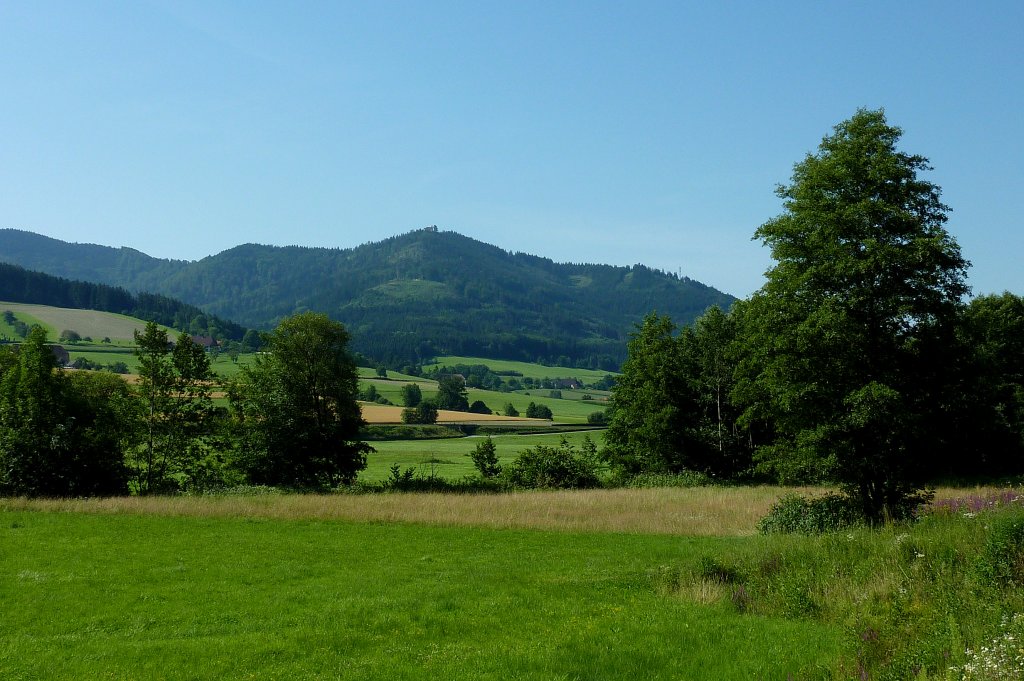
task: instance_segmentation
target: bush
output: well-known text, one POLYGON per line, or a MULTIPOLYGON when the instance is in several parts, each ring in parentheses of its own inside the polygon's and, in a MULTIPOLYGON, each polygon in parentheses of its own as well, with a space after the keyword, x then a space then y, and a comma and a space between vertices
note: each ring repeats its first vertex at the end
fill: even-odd
POLYGON ((108 370, 113 373, 120 374, 129 374, 129 369, 128 365, 124 362, 118 361, 119 362, 114 362, 108 365, 108 370))
POLYGON ((623 487, 635 489, 671 487, 686 488, 709 486, 716 482, 707 474, 695 471, 685 471, 677 474, 644 473, 626 478, 621 483, 623 487))
POLYGON ((533 402, 530 402, 526 410, 526 417, 530 418, 552 420, 553 415, 549 407, 545 405, 538 405, 533 402))
POLYGON ((510 417, 518 417, 520 414, 512 403, 507 403, 503 410, 504 415, 510 417))
POLYGON ((484 414, 492 414, 492 410, 481 400, 477 400, 472 403, 469 408, 469 413, 484 414))
POLYGON ((496 448, 490 436, 487 436, 485 440, 479 443, 470 454, 475 466, 483 478, 491 478, 500 474, 501 470, 496 453, 496 448))
POLYGON ((412 408, 418 406, 422 400, 422 392, 418 384, 414 383, 407 383, 401 388, 401 393, 404 406, 412 408))
POLYGON ((806 497, 794 494, 785 496, 773 505, 766 516, 759 523, 759 531, 763 534, 785 533, 816 534, 839 531, 848 527, 863 523, 863 516, 854 500, 846 496, 833 493, 818 497, 806 497))
POLYGON ((589 414, 587 418, 588 424, 593 425, 607 425, 608 421, 606 413, 603 411, 596 411, 589 414))
POLYGON ((402 422, 408 424, 432 424, 436 423, 438 415, 438 409, 434 402, 427 400, 421 402, 416 408, 407 408, 402 411, 402 422))
POLYGON ((509 485, 519 488, 540 488, 579 489, 599 487, 601 483, 597 473, 598 469, 596 448, 588 437, 578 450, 564 438, 558 447, 539 445, 522 451, 512 464, 505 468, 505 480, 509 485))

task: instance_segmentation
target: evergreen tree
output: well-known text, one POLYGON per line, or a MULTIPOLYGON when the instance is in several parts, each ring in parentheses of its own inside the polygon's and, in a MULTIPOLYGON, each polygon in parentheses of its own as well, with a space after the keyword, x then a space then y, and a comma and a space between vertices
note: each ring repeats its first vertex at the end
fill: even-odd
POLYGON ((282 485, 306 488, 325 488, 352 482, 366 464, 366 453, 372 449, 358 439, 360 427, 364 424, 357 401, 358 381, 356 367, 348 350, 349 335, 343 326, 321 314, 303 313, 284 320, 269 337, 269 353, 243 369, 228 394, 240 426, 238 465, 252 483, 282 485))

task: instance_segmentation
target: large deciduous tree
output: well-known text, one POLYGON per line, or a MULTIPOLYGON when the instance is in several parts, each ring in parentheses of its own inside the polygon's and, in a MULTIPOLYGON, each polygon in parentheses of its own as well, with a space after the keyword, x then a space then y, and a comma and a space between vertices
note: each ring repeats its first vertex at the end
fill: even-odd
POLYGON ((438 408, 443 410, 468 411, 469 407, 468 395, 465 381, 462 376, 451 374, 438 376, 438 389, 436 400, 438 408))
POLYGON ((695 396, 688 381, 681 344, 675 335, 676 328, 669 319, 652 313, 646 317, 628 343, 628 357, 616 382, 605 440, 607 446, 604 454, 609 463, 629 474, 645 472, 673 473, 704 468, 706 449, 697 436, 699 417, 695 396))
POLYGON ((962 454, 945 462, 949 475, 975 475, 981 472, 1000 475, 1019 474, 1024 456, 1024 297, 1005 292, 999 295, 983 295, 972 300, 964 314, 960 341, 966 358, 960 370, 963 377, 962 401, 957 411, 960 416, 956 425, 956 432, 960 437, 956 448, 962 454))
POLYGON ((860 110, 823 139, 817 151, 795 165, 791 182, 776 191, 784 201, 784 212, 761 226, 755 234, 769 247, 775 262, 762 289, 754 294, 746 311, 753 377, 740 391, 760 397, 747 407, 758 419, 769 415, 779 438, 775 446, 762 449, 762 464, 779 471, 802 470, 840 479, 873 522, 906 507, 924 473, 925 454, 942 443, 943 364, 966 288, 966 263, 954 239, 944 230, 948 209, 941 201, 939 188, 919 175, 930 168, 927 159, 898 150, 901 130, 888 124, 882 111, 860 110))
POLYGON ((213 375, 204 349, 187 334, 181 334, 172 348, 166 331, 153 322, 149 322, 142 333, 135 332, 136 354, 139 359, 139 378, 137 390, 143 402, 144 442, 132 463, 137 491, 142 494, 173 491, 181 487, 190 488, 207 486, 212 480, 204 459, 210 454, 209 439, 212 431, 213 409, 209 382, 213 375))
POLYGON ((366 464, 366 453, 373 450, 358 438, 363 421, 357 401, 358 381, 355 363, 348 351, 349 335, 344 326, 321 314, 303 313, 283 320, 268 339, 268 352, 242 371, 229 392, 233 410, 240 424, 238 464, 252 483, 309 488, 325 488, 353 481, 366 464))
POLYGON ((45 343, 46 333, 36 326, 18 350, 0 349, 0 494, 61 497, 118 494, 127 491, 123 449, 129 441, 135 414, 127 386, 121 379, 109 374, 98 376, 85 371, 70 378, 56 366, 54 354, 45 343))

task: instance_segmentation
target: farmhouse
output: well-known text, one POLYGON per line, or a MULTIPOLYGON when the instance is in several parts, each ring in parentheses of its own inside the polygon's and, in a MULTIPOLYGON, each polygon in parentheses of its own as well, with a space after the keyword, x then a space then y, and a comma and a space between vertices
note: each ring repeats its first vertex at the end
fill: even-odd
POLYGON ((210 336, 195 335, 191 335, 192 341, 201 346, 207 350, 219 346, 219 342, 210 336))

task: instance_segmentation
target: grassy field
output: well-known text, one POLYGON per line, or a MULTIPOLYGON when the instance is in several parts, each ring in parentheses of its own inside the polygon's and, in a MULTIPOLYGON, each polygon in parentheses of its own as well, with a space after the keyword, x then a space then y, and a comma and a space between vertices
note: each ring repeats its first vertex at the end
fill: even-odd
MULTIPOLYGON (((15 314, 15 319, 23 322, 28 326, 38 325, 46 330, 49 336, 56 338, 59 330, 55 332, 52 328, 42 320, 34 316, 23 309, 17 310, 16 307, 27 307, 17 303, 6 303, 0 302, 0 312, 9 310, 15 314)), ((10 339, 15 340, 20 339, 15 330, 13 325, 7 323, 0 315, 0 335, 5 336, 10 339)))
POLYGON ((471 357, 451 356, 436 357, 436 364, 431 366, 450 366, 458 364, 473 365, 486 365, 492 372, 513 371, 518 372, 524 377, 529 377, 534 379, 553 378, 578 378, 588 384, 601 379, 605 376, 614 372, 563 367, 551 367, 532 363, 471 357))
MULTIPOLYGON (((0 679, 160 678, 167 679, 999 679, 1020 678, 1024 621, 1007 615, 1024 610, 1024 593, 986 577, 985 561, 1008 555, 991 533, 1024 523, 1021 509, 928 515, 917 523, 878 530, 858 529, 817 537, 756 535, 756 521, 789 488, 749 487, 478 494, 283 495, 55 500, 0 499, 0 679)), ((965 490, 940 490, 939 497, 963 496, 965 490)))
MULTIPOLYGON (((396 371, 388 370, 386 378, 380 381, 385 382, 388 380, 401 382, 399 386, 405 382, 418 382, 428 380, 396 371)), ((369 367, 358 367, 358 374, 361 379, 368 379, 366 378, 379 379, 377 369, 369 367)))
POLYGON ((511 403, 521 414, 525 414, 527 407, 531 402, 541 405, 547 405, 551 410, 555 421, 561 423, 586 423, 589 414, 596 411, 604 411, 606 405, 594 402, 569 399, 559 399, 547 397, 548 390, 530 391, 526 393, 501 393, 482 390, 468 389, 470 403, 476 400, 482 400, 493 409, 504 409, 505 403, 511 403))
MULTIPOLYGON (((170 679, 729 679, 813 677, 818 666, 831 667, 842 650, 841 633, 814 622, 745 617, 721 605, 709 606, 664 595, 653 578, 660 567, 746 539, 460 527, 319 519, 310 508, 292 509, 287 518, 245 513, 239 517, 202 508, 205 500, 191 498, 191 516, 155 515, 140 506, 117 513, 39 511, 0 501, 0 589, 5 615, 0 620, 0 677, 7 679, 161 678, 170 679)), ((312 503, 332 504, 337 498, 313 498, 312 503)), ((385 500, 417 499, 409 495, 388 495, 385 500)))
MULTIPOLYGON (((549 390, 540 390, 517 393, 513 392, 507 393, 471 388, 467 390, 469 402, 482 401, 494 411, 503 411, 506 404, 511 403, 523 416, 530 402, 548 406, 551 410, 556 423, 586 423, 589 414, 596 411, 603 411, 607 404, 594 400, 586 400, 570 398, 559 399, 548 397, 549 390)), ((362 378, 360 382, 362 389, 372 384, 379 394, 397 405, 402 405, 401 390, 408 381, 370 379, 362 378)), ((417 378, 414 382, 419 383, 424 399, 433 398, 437 393, 436 382, 417 378)), ((563 397, 568 391, 563 391, 563 397)))
MULTIPOLYGON (((482 441, 483 437, 467 437, 435 440, 376 441, 371 443, 377 452, 368 455, 368 466, 359 476, 360 480, 375 482, 387 479, 392 464, 398 464, 402 470, 412 467, 421 475, 432 475, 452 480, 476 473, 469 453, 482 441)), ((602 431, 597 431, 590 433, 580 432, 544 435, 497 435, 492 437, 500 463, 504 465, 511 462, 523 449, 539 445, 557 446, 563 436, 572 444, 579 445, 588 434, 599 447, 602 443, 602 431)))
POLYGON ((17 318, 31 325, 30 317, 47 329, 50 340, 56 341, 62 330, 75 330, 84 338, 89 337, 98 340, 108 336, 111 340, 131 341, 135 330, 143 331, 146 323, 132 317, 101 311, 72 309, 30 304, 0 302, 0 311, 11 310, 17 318))

